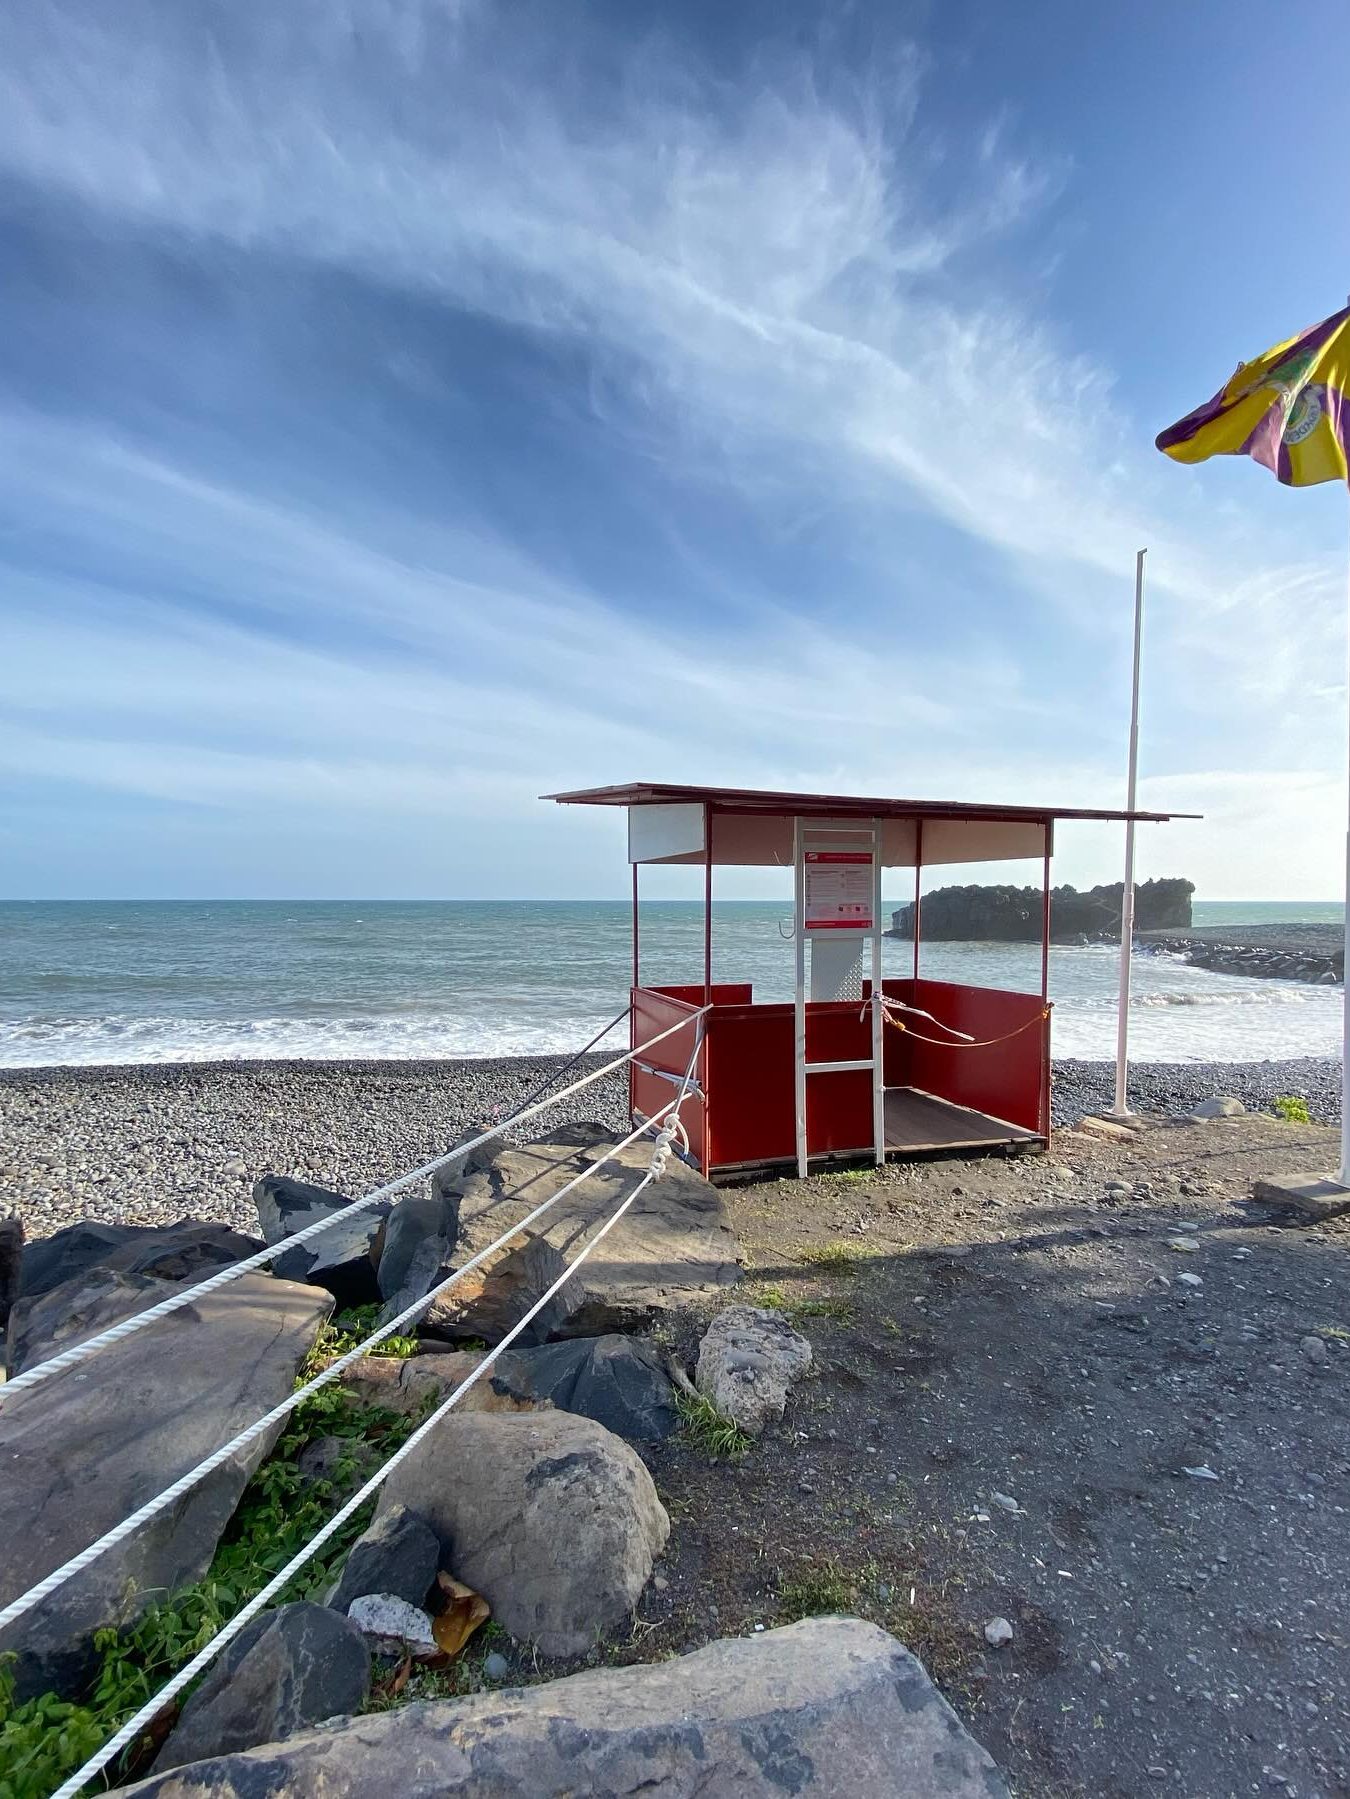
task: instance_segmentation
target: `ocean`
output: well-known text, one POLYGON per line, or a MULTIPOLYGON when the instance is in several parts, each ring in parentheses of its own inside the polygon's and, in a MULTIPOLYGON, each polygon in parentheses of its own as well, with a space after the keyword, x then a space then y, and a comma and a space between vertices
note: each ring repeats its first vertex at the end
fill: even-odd
MULTIPOLYGON (((624 1007, 631 964, 628 902, 250 902, 0 903, 0 1066, 200 1061, 239 1058, 433 1058, 566 1052, 576 1048, 624 1007)), ((1263 1060, 1340 1052, 1341 989, 1212 974, 1157 955, 1137 955, 1133 977, 1131 1054, 1140 1061, 1263 1060)), ((1113 1056, 1117 951, 1109 946, 1054 948, 1051 971, 1056 1056, 1101 1059, 1113 1056)), ((714 906, 714 977, 752 981, 757 999, 791 998, 790 905, 755 901, 714 906)), ((642 911, 643 979, 692 981, 702 976, 702 911, 697 902, 652 901, 642 911)), ((1039 988, 1039 947, 980 943, 924 945, 921 972, 933 978, 1028 990, 1039 988)), ((1232 902, 1195 905, 1195 924, 1340 921, 1341 906, 1232 902)), ((888 939, 885 964, 898 975, 911 969, 912 946, 888 939)))

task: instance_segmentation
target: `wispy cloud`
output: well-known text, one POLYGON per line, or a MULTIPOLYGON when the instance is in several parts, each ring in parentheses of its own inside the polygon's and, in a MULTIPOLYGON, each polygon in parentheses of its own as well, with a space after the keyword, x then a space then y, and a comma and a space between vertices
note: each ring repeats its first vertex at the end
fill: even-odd
POLYGON ((24 567, 12 584, 11 727, 0 749, 10 768, 165 798, 464 813, 474 791, 524 796, 566 764, 571 779, 676 771, 772 781, 875 770, 875 785, 1075 789, 1118 779, 1098 711, 1098 659, 1125 615, 1106 615, 1140 543, 1152 544, 1165 753, 1181 773, 1234 739, 1229 703, 1245 711, 1241 750, 1275 772, 1298 770, 1299 725, 1341 703, 1332 654, 1342 609, 1332 562, 1230 510, 1217 530, 1191 478, 1155 468, 1109 372, 1007 303, 984 258, 991 245, 1033 229, 1073 174, 1064 152, 1024 146, 1007 116, 947 150, 940 207, 912 131, 924 102, 925 57, 904 45, 862 76, 824 78, 810 56, 769 57, 720 78, 661 40, 603 49, 583 26, 516 32, 504 10, 426 0, 302 0, 283 9, 243 0, 208 24, 190 8, 142 0, 129 6, 33 5, 0 14, 0 174, 91 234, 231 250, 243 281, 253 258, 280 256, 478 316, 577 359, 581 402, 617 454, 779 526, 820 509, 856 522, 857 556, 874 570, 838 620, 768 599, 713 549, 689 584, 718 616, 649 604, 625 577, 585 585, 446 496, 443 517, 390 493, 353 500, 337 478, 326 501, 253 481, 245 442, 223 476, 169 420, 157 443, 140 420, 7 411, 9 539, 24 567), (941 552, 908 570, 894 606, 922 629, 896 649, 875 570, 905 556, 906 519, 921 519, 971 545, 1004 593, 1010 621, 943 619, 941 552), (1048 751, 1046 672, 1026 663, 1015 614, 1062 648, 1054 697, 1065 747, 1048 751), (84 545, 79 573, 32 570, 34 529, 84 545), (57 610, 65 651, 49 656, 57 610))

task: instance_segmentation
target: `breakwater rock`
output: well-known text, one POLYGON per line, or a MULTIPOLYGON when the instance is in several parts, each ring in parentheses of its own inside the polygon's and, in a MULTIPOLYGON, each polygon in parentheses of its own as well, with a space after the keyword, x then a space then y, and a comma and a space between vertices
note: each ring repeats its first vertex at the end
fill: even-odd
MULTIPOLYGON (((1038 941, 1042 931, 1042 891, 1035 887, 965 885, 944 887, 922 897, 921 936, 930 941, 1038 941)), ((1119 941, 1123 883, 1113 883, 1080 892, 1067 884, 1051 890, 1051 939, 1059 943, 1119 941)), ((1135 886, 1135 922, 1137 931, 1189 931, 1194 884, 1179 877, 1146 881, 1135 886)), ((889 935, 911 940, 914 933, 914 907, 912 901, 894 911, 889 935)))
POLYGON ((1138 949, 1175 955, 1198 967, 1221 974, 1291 980, 1326 985, 1344 983, 1344 947, 1341 926, 1291 923, 1262 926, 1201 927, 1182 934, 1156 930, 1138 938, 1138 949))

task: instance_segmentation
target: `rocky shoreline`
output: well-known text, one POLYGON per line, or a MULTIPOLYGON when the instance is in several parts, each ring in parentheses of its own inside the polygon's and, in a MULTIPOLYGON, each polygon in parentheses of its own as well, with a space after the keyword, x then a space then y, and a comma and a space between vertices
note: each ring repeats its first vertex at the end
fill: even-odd
POLYGON ((1344 946, 1342 928, 1333 924, 1289 923, 1268 925, 1195 927, 1184 933, 1152 931, 1138 933, 1135 946, 1146 952, 1175 955, 1196 967, 1222 974, 1301 981, 1321 985, 1341 984, 1344 979, 1344 946))
MULTIPOLYGON (((1347 1220, 1290 1218, 1261 1198, 1261 1183, 1331 1165, 1331 1131, 1241 1109, 1297 1092, 1321 1113, 1334 1101, 1336 1063, 1310 1061, 1136 1069, 1137 1130, 1061 1130, 1051 1156, 928 1162, 713 1191, 679 1164, 578 1275, 565 1316, 481 1367, 527 1300, 553 1306, 561 1255, 591 1228, 557 1186, 604 1135, 578 1130, 504 1147, 255 1275, 101 1351, 99 1361, 2 1401, 0 1431, 26 1528, 0 1554, 3 1603, 354 1343, 379 1301, 395 1310, 546 1192, 570 1209, 479 1269, 481 1278, 297 1410, 268 1462, 218 1468, 193 1515, 135 1544, 142 1589, 172 1595, 137 1619, 121 1613, 139 1590, 110 1548, 103 1580, 20 1618, 23 1689, 0 1714, 0 1764, 36 1743, 41 1775, 16 1791, 38 1799, 140 1702, 112 1677, 128 1665, 168 1671, 224 1586, 229 1607, 252 1594, 471 1371, 485 1376, 392 1473, 372 1522, 362 1514, 116 1769, 144 1799, 245 1799, 263 1784, 380 1799, 411 1753, 456 1791, 480 1790, 435 1756, 468 1729, 494 1794, 630 1789, 678 1774, 679 1791, 804 1792, 983 1794, 1030 1792, 1109 1790, 1116 1766, 1147 1767, 1179 1792, 1245 1792, 1277 1766, 1288 1790, 1331 1791, 1346 1764, 1344 1670, 1334 1648, 1346 1547, 1328 1494, 1344 1479, 1346 1337, 1333 1301, 1347 1220), (33 1732, 54 1694, 75 1693, 68 1732, 33 1732), (120 1634, 93 1642, 101 1673, 78 1659, 111 1604, 120 1634)), ((384 1176, 418 1159, 394 1149, 457 1135, 512 1082, 517 1104, 549 1064, 483 1063, 40 1070, 0 1077, 0 1160, 13 1198, 27 1154, 52 1202, 24 1251, 5 1355, 16 1378, 77 1337, 240 1252, 221 1223, 58 1230, 49 1215, 87 1183, 106 1219, 128 1194, 165 1217, 212 1210, 230 1145, 255 1235, 275 1243, 342 1197, 284 1176, 246 1181, 271 1144, 384 1176), (134 1184, 127 1159, 148 1149, 155 1178, 134 1184)), ((1055 1070, 1062 1125, 1109 1098, 1109 1067, 1068 1061, 1055 1070)), ((622 1083, 607 1078, 575 1105, 623 1107, 622 1083)))
MULTIPOLYGON (((265 1172, 284 1172, 344 1191, 361 1192, 435 1157, 459 1137, 509 1114, 564 1063, 560 1056, 449 1061, 262 1062, 0 1070, 0 1170, 7 1207, 21 1214, 30 1239, 84 1218, 145 1225, 168 1224, 189 1213, 248 1231, 256 1227, 251 1183, 265 1172)), ((1329 1124, 1339 1117, 1339 1062, 1326 1057, 1277 1062, 1140 1065, 1132 1070, 1131 1099, 1138 1109, 1176 1113, 1215 1093, 1234 1093, 1250 1110, 1267 1111, 1281 1094, 1301 1095, 1315 1120, 1329 1124)), ((1109 1063, 1056 1062, 1053 1120, 1061 1128, 1111 1104, 1114 1074, 1109 1063)), ((521 1138, 583 1118, 619 1129, 627 1116, 623 1074, 616 1073, 549 1110, 521 1138)), ((566 1078, 604 1065, 596 1054, 566 1078)))

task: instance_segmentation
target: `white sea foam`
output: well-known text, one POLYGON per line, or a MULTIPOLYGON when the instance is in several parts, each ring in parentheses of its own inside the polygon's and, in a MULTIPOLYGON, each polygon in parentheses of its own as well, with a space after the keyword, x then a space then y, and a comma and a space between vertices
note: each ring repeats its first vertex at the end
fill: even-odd
MULTIPOLYGON (((161 1017, 107 1017, 0 1021, 0 1067, 205 1062, 236 1060, 403 1060, 519 1056, 572 1052, 608 1021, 606 1016, 560 1018, 550 1024, 480 1018, 403 1020, 393 1016, 317 1020, 274 1017, 248 1020, 204 1020, 161 1017)), ((623 1048, 620 1033, 606 1041, 623 1048)))
MULTIPOLYGON (((534 1055, 572 1052, 622 1007, 629 979, 629 916, 623 904, 364 904, 222 903, 108 906, 8 906, 0 930, 0 1065, 151 1063, 237 1059, 404 1059, 534 1055)), ((1134 959, 1131 1052, 1139 1060, 1165 1062, 1281 1059, 1339 1053, 1342 989, 1214 973, 1151 953, 1134 959)), ((1052 952, 1053 1048, 1057 1056, 1109 1060, 1115 1048, 1117 951, 1109 945, 1056 947, 1052 952)), ((779 932, 783 906, 751 904, 716 910, 713 971, 718 979, 750 981, 758 1001, 788 1001, 792 994, 792 951, 779 932)), ((934 943, 923 946, 921 973, 935 980, 1038 992, 1041 972, 1038 944, 934 943)), ((700 908, 656 903, 643 911, 642 973, 650 981, 698 979, 703 951, 700 908)), ((912 970, 912 946, 890 938, 883 945, 886 974, 901 977, 912 970)))

